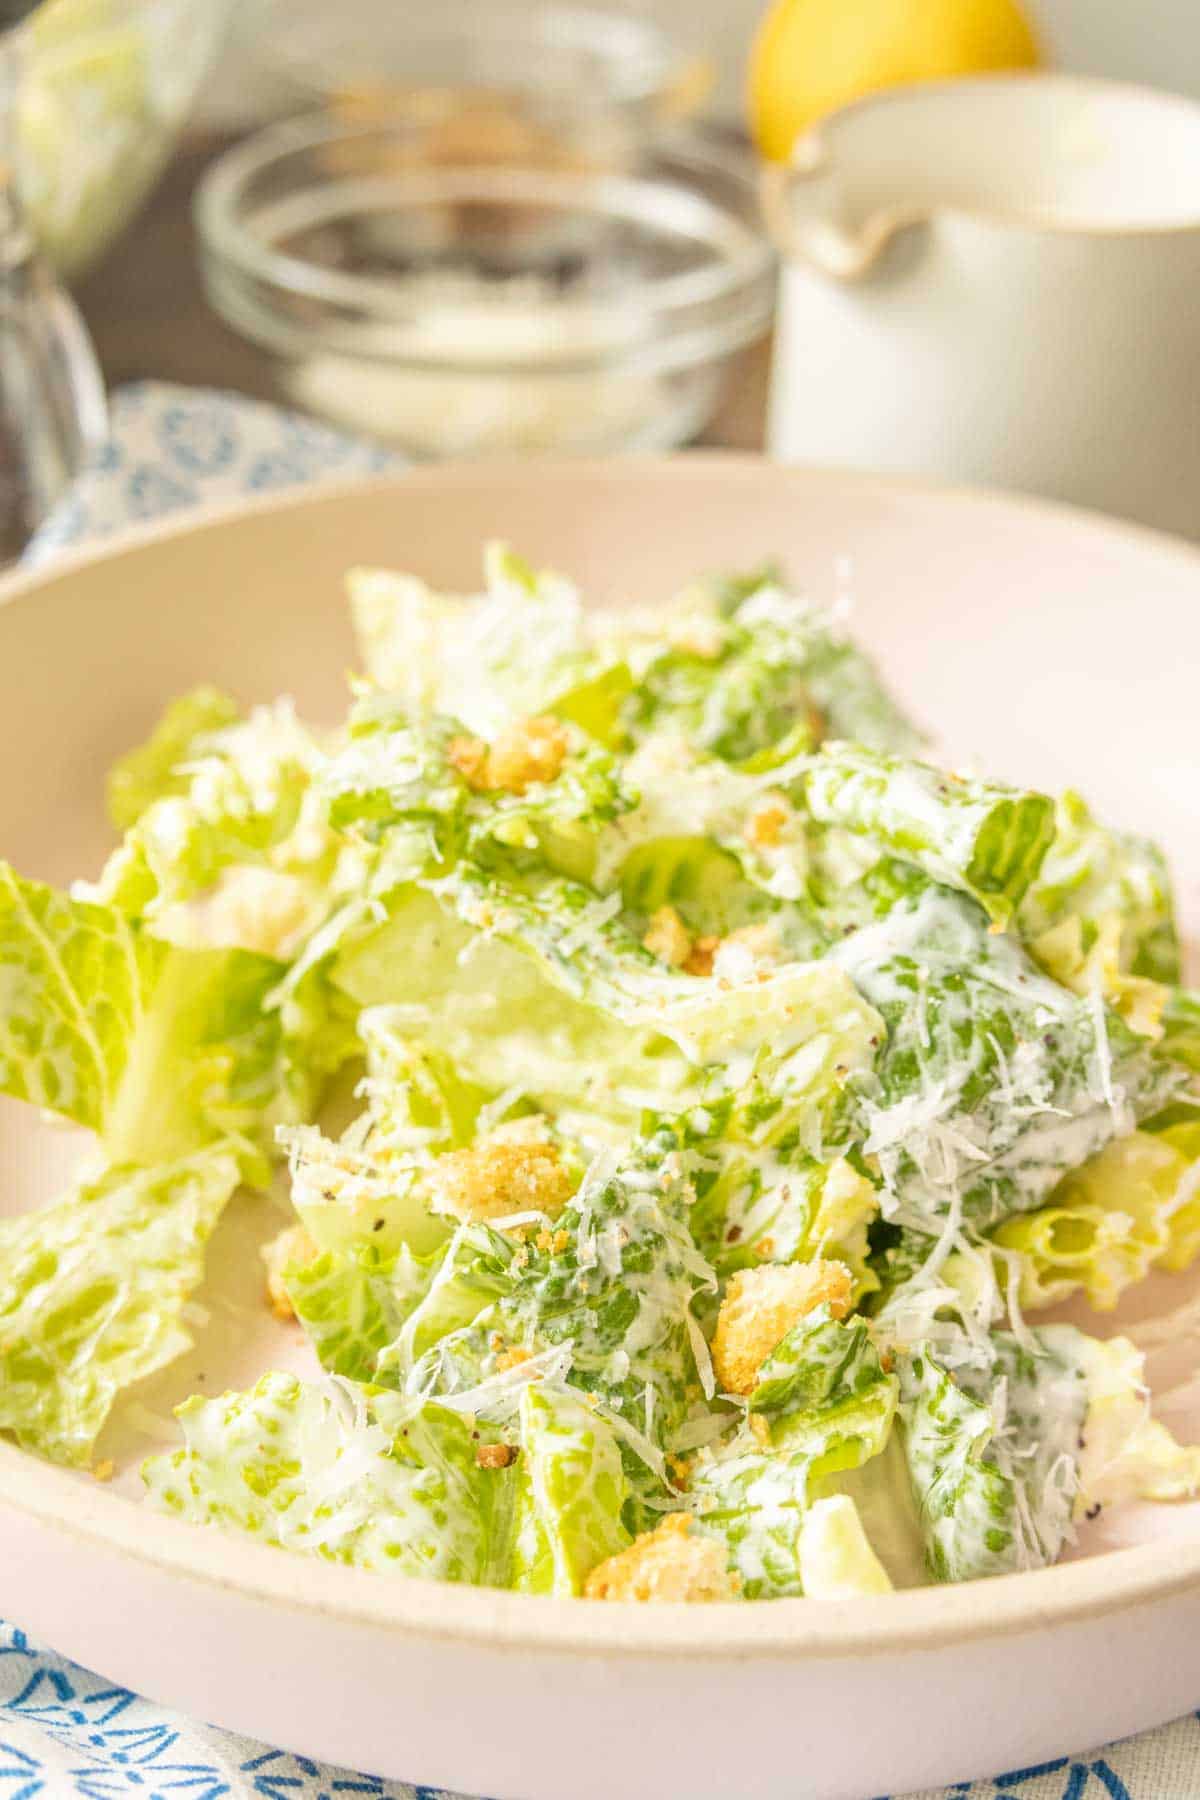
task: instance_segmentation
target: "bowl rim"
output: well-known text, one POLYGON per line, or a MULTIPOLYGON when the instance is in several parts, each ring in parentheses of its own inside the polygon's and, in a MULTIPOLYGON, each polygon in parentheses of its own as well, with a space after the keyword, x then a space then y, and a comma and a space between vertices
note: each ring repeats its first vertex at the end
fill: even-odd
MULTIPOLYGON (((483 9, 485 36, 507 36, 513 19, 524 26, 526 50, 557 42, 582 47, 601 64, 611 85, 601 97, 601 103, 622 111, 662 102, 688 56, 682 45, 650 18, 616 12, 606 5, 558 0, 534 14, 517 0, 501 0, 483 9)), ((322 54, 286 43, 266 60, 269 68, 311 99, 335 97, 354 79, 328 70, 322 54)), ((478 24, 470 16, 471 0, 443 0, 435 20, 426 15, 414 22, 420 40, 457 40, 478 34, 478 24)), ((279 16, 291 10, 290 0, 268 0, 259 24, 279 23, 279 16)))
MULTIPOLYGON (((650 1660, 711 1658, 827 1660, 942 1648, 1116 1615, 1200 1587, 1200 1533, 1165 1538, 1030 1572, 843 1602, 782 1599, 762 1606, 600 1605, 415 1579, 388 1582, 371 1573, 290 1556, 271 1547, 149 1511, 82 1474, 46 1463, 0 1440, 0 1505, 24 1514, 33 1525, 87 1548, 275 1610, 326 1617, 344 1625, 507 1653, 512 1650, 592 1656, 618 1653, 650 1660)), ((916 479, 829 468, 794 468, 740 452, 700 451, 674 457, 482 459, 211 504, 179 517, 128 528, 99 545, 66 552, 43 566, 0 576, 0 634, 7 616, 94 563, 137 558, 162 543, 221 531, 257 514, 299 512, 356 495, 386 494, 404 483, 454 487, 538 483, 698 483, 705 473, 724 483, 849 487, 884 498, 932 501, 957 510, 1031 514, 1058 529, 1099 542, 1133 542, 1150 557, 1181 563, 1200 582, 1200 548, 1165 533, 1055 502, 916 479)))
MULTIPOLYGON (((687 170, 735 179, 745 188, 745 214, 685 183, 683 174, 534 169, 507 164, 421 166, 387 181, 397 205, 441 187, 447 198, 461 200, 471 187, 488 198, 542 197, 565 212, 576 195, 593 215, 661 218, 664 197, 675 203, 673 211, 710 215, 715 229, 703 240, 716 260, 701 268, 640 280, 623 295, 587 302, 589 316, 623 323, 639 312, 644 326, 635 337, 552 360, 431 357, 377 350, 357 338, 343 343, 347 327, 322 318, 307 326, 272 312, 273 300, 302 297, 366 325, 410 322, 423 314, 381 279, 326 267, 263 242, 239 215, 245 191, 260 173, 296 154, 319 147, 403 134, 400 126, 378 121, 350 123, 320 112, 273 122, 226 151, 205 170, 194 195, 193 211, 214 304, 240 329, 285 352, 334 350, 346 356, 445 375, 539 377, 631 366, 631 359, 650 360, 657 367, 688 365, 732 352, 757 336, 771 320, 778 257, 761 218, 753 154, 714 130, 687 126, 662 135, 655 148, 687 170), (700 307, 716 310, 713 319, 692 316, 700 307)), ((340 176, 329 184, 330 193, 352 184, 340 176)), ((358 177, 359 189, 377 186, 377 179, 358 177)))

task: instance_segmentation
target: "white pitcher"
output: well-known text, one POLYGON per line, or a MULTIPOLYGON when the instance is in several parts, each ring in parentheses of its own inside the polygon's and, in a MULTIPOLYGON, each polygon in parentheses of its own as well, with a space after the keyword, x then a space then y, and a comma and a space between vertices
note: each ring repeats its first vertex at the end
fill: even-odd
POLYGON ((786 254, 769 424, 770 450, 785 460, 874 467, 1038 492, 1200 537, 1200 104, 1163 93, 1081 77, 1038 75, 989 77, 898 89, 841 109, 798 142, 791 167, 766 170, 763 197, 774 236, 786 254))

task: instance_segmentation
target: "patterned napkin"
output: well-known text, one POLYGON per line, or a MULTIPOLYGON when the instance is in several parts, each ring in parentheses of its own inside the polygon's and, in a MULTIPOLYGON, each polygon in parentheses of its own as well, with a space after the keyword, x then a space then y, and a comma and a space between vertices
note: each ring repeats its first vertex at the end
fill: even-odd
MULTIPOLYGON (((186 1796, 186 1800, 350 1800, 462 1800, 459 1796, 334 1769, 183 1718, 73 1665, 29 1640, 18 1627, 0 1623, 0 1800, 118 1800, 119 1795, 186 1796)), ((113 396, 111 444, 33 539, 25 560, 44 561, 61 548, 205 502, 232 500, 251 492, 402 467, 402 459, 302 418, 233 396, 160 384, 137 384, 113 396)), ((1198 1712, 1167 1727, 1084 1755, 892 1800, 1196 1800, 1200 1793, 1200 1719, 1198 1712)))

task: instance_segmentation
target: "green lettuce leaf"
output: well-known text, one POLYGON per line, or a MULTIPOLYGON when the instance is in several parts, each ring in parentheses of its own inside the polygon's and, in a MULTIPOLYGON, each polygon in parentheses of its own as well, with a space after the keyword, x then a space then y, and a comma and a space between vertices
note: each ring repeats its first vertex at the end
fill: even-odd
POLYGON ((1054 841, 1022 904, 1017 925, 1027 941, 1034 944, 1074 920, 1084 929, 1084 952, 1105 920, 1117 922, 1119 972, 1171 985, 1180 980, 1180 952, 1169 873, 1161 850, 1147 838, 1109 829, 1095 820, 1081 796, 1068 790, 1057 803, 1054 841))
POLYGON ((238 1160, 226 1147, 215 1146, 172 1164, 149 1169, 115 1166, 51 1207, 0 1223, 0 1429, 12 1432, 23 1446, 60 1462, 84 1465, 121 1390, 169 1363, 192 1343, 184 1323, 186 1302, 202 1280, 205 1245, 239 1179, 238 1160))
POLYGON ((178 1409, 186 1447, 146 1462, 142 1473, 155 1508, 329 1561, 408 1576, 477 1583, 489 1568, 492 1511, 508 1472, 479 1468, 470 1422, 434 1405, 414 1407, 355 1387, 304 1383, 290 1375, 268 1373, 248 1392, 208 1400, 195 1396, 178 1409))
POLYGON ((891 1592, 892 1582, 870 1543, 854 1500, 843 1493, 816 1500, 804 1514, 799 1543, 799 1559, 803 1592, 807 1598, 840 1601, 858 1596, 891 1592))
POLYGON ((966 892, 981 905, 995 924, 1007 925, 1045 857, 1054 834, 1054 803, 1046 796, 956 776, 927 764, 885 755, 851 743, 834 743, 822 750, 805 775, 805 795, 809 809, 820 823, 869 838, 880 852, 909 861, 939 883, 966 892))
POLYGON ((883 1369, 866 1321, 859 1316, 836 1322, 824 1305, 808 1315, 786 1335, 760 1368, 757 1385, 749 1398, 749 1412, 763 1421, 772 1444, 793 1455, 804 1453, 809 1459, 811 1480, 860 1466, 885 1448, 896 1412, 898 1379, 883 1369))
POLYGON ((436 594, 416 578, 378 570, 356 569, 346 578, 353 620, 365 666, 376 686, 394 693, 413 713, 453 713, 471 730, 489 739, 514 717, 553 710, 556 698, 572 694, 601 670, 589 646, 580 595, 562 576, 537 572, 503 545, 492 544, 485 553, 486 596, 469 599, 436 594))
POLYGON ((579 1398, 566 1391, 529 1383, 520 1392, 520 1459, 517 1471, 511 1585, 520 1592, 578 1596, 588 1573, 601 1562, 625 1548, 631 1539, 620 1518, 629 1492, 618 1441, 606 1422, 579 1398))
POLYGON ((885 691, 868 657, 842 633, 832 615, 769 584, 755 587, 722 617, 714 612, 709 630, 686 629, 661 646, 648 660, 626 708, 625 723, 635 737, 672 729, 698 748, 731 761, 744 761, 788 739, 794 749, 802 748, 796 727, 803 724, 810 748, 827 736, 856 739, 874 748, 911 753, 920 738, 885 691))
POLYGON ((1054 1304, 1080 1289, 1097 1310, 1111 1310, 1128 1287, 1159 1265, 1176 1271, 1188 1267, 1200 1246, 1200 1201, 1195 1174, 1200 1156, 1200 1127, 1185 1124, 1154 1135, 1140 1131, 1117 1140, 1064 1178, 1047 1204, 1032 1213, 1009 1218, 991 1234, 994 1242, 1020 1257, 1020 1304, 1026 1309, 1054 1304))
POLYGON ((282 971, 274 960, 239 951, 185 951, 160 942, 119 911, 69 898, 42 884, 22 880, 0 863, 0 1091, 62 1115, 99 1133, 111 1160, 149 1165, 171 1161, 219 1138, 239 1141, 248 1179, 266 1180, 262 1138, 276 1119, 294 1113, 280 1020, 264 1006, 282 971))
POLYGON ((1069 1533, 1079 1480, 1080 1441, 1090 1397, 1079 1332, 1063 1326, 1028 1334, 1025 1343, 1006 1333, 995 1332, 987 1348, 951 1339, 941 1353, 957 1359, 953 1372, 924 1349, 899 1358, 901 1424, 913 1493, 920 1515, 929 1572, 938 1581, 955 1581, 1044 1566, 1056 1559, 1069 1533))
POLYGON ((185 765, 209 735, 235 724, 241 712, 235 700, 211 687, 200 687, 171 702, 147 743, 125 754, 113 765, 107 780, 107 806, 112 823, 121 831, 129 830, 154 802, 186 792, 190 779, 185 765))
POLYGON ((953 1213, 979 1231, 1044 1203, 1063 1176, 1167 1103, 1180 1090, 1184 1078, 1095 996, 1076 996, 1039 971, 1014 937, 990 932, 982 911, 967 898, 892 864, 882 865, 838 903, 848 932, 829 954, 886 1022, 887 1033, 870 1078, 856 1083, 861 1150, 879 1160, 885 1215, 903 1228, 927 1236, 937 1233, 953 1213))

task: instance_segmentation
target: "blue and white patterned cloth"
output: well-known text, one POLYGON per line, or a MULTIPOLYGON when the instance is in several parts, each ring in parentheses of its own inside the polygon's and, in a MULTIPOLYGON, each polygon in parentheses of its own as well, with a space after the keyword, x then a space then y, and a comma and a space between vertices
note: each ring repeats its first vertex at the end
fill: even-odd
POLYGON ((247 495, 322 481, 370 475, 403 466, 404 459, 390 451, 348 437, 309 418, 226 393, 144 381, 124 387, 111 398, 109 442, 33 538, 25 553, 25 563, 40 563, 69 545, 101 539, 126 528, 200 505, 241 500, 247 495))
MULTIPOLYGON (((180 1796, 186 1800, 356 1800, 459 1800, 441 1792, 332 1769, 184 1718, 77 1667, 27 1639, 19 1627, 0 1623, 0 1800, 112 1800, 180 1796)), ((26 560, 43 561, 62 547, 205 502, 231 501, 253 491, 369 474, 400 466, 400 459, 300 417, 231 396, 156 384, 138 384, 113 397, 111 444, 34 539, 26 560)), ((1157 1731, 1094 1752, 918 1795, 904 1800, 1200 1800, 1200 1713, 1157 1731)))

